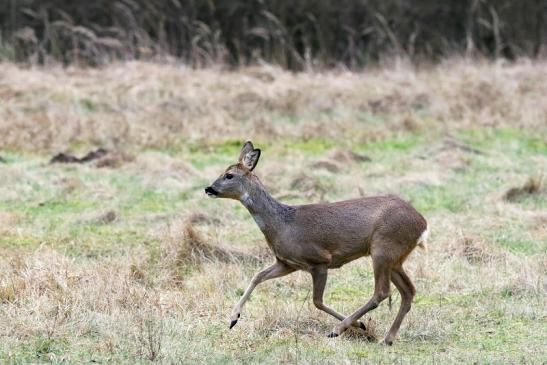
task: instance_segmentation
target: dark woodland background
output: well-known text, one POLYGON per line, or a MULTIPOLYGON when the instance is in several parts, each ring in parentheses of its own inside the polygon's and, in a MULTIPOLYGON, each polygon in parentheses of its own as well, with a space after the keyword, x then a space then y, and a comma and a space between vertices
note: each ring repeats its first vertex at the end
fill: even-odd
POLYGON ((238 66, 254 63, 261 60, 295 70, 313 66, 345 65, 351 68, 359 68, 394 55, 417 61, 423 60, 434 61, 456 54, 496 58, 540 57, 547 53, 546 37, 547 0, 336 0, 263 1, 257 0, 41 0, 0 0, 0 59, 45 64, 52 62, 75 63, 82 65, 98 65, 116 59, 148 59, 166 57, 176 57, 196 67, 220 63, 238 66))

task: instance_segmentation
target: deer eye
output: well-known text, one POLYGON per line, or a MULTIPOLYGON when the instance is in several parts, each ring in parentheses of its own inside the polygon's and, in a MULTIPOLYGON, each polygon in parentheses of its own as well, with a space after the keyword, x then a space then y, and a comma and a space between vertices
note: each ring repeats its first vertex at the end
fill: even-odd
POLYGON ((228 179, 232 179, 233 177, 233 175, 228 173, 228 174, 225 175, 225 178, 228 179))

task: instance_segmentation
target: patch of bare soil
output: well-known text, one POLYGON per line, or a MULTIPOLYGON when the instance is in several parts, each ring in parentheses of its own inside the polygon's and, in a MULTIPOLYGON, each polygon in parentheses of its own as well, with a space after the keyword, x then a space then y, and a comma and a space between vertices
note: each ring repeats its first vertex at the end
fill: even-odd
POLYGON ((504 195, 504 199, 511 202, 514 202, 518 200, 527 196, 538 194, 542 193, 543 180, 542 176, 538 177, 530 177, 528 181, 523 185, 519 187, 514 187, 508 190, 504 195))
POLYGON ((60 153, 56 155, 50 160, 50 164, 61 163, 66 163, 89 164, 98 168, 107 167, 115 168, 126 162, 131 162, 134 158, 119 151, 110 151, 104 148, 100 148, 90 152, 80 158, 77 157, 71 154, 64 153, 60 153))
POLYGON ((113 222, 118 219, 118 216, 115 211, 111 210, 103 214, 96 219, 97 223, 102 224, 108 224, 113 222))
POLYGON ((316 169, 322 169, 328 171, 332 173, 340 172, 340 168, 336 163, 325 160, 320 160, 322 161, 317 161, 311 164, 310 167, 316 169))
POLYGON ((50 164, 57 163, 86 163, 100 158, 108 154, 108 150, 100 148, 96 150, 88 153, 83 157, 79 158, 73 155, 64 153, 60 153, 56 155, 50 160, 50 164))
POLYGON ((362 154, 349 150, 341 150, 339 149, 333 152, 332 156, 333 160, 337 161, 341 163, 348 163, 365 162, 369 162, 372 160, 369 156, 362 154))

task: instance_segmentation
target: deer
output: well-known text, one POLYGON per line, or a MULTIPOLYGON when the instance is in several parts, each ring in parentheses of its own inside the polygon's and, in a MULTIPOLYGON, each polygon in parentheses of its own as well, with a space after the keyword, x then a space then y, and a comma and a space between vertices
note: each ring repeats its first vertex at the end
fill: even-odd
POLYGON ((269 194, 257 176, 253 173, 261 154, 261 149, 255 149, 251 141, 247 141, 243 146, 237 163, 231 165, 209 186, 205 188, 205 193, 212 198, 226 198, 240 201, 249 212, 265 237, 268 246, 275 256, 275 263, 255 274, 231 313, 229 328, 233 328, 240 318, 242 309, 252 292, 260 283, 301 270, 311 274, 313 290, 313 303, 315 307, 340 321, 327 336, 331 338, 339 336, 350 327, 366 332, 366 326, 359 319, 372 310, 391 295, 391 282, 400 293, 400 308, 386 336, 380 343, 391 346, 404 318, 410 310, 416 291, 414 283, 405 271, 403 264, 412 251, 418 246, 425 250, 429 231, 425 218, 406 201, 394 195, 363 197, 344 201, 299 205, 289 205, 281 203, 269 194), (361 307, 347 317, 324 303, 323 298, 329 269, 335 269, 364 256, 371 256, 374 279, 374 289, 372 297, 361 307))

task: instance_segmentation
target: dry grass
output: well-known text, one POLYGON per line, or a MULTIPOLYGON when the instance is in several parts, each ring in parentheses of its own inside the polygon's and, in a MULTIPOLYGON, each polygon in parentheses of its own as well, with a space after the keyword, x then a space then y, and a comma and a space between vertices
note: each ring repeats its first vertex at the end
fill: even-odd
MULTIPOLYGON (((169 227, 169 233, 165 240, 166 244, 161 249, 161 263, 167 268, 171 266, 168 270, 172 272, 183 272, 185 266, 189 266, 193 268, 200 268, 205 262, 222 263, 242 264, 249 263, 263 263, 266 253, 260 252, 255 249, 255 253, 243 251, 209 243, 205 239, 192 225, 192 221, 196 221, 196 215, 192 215, 187 222, 183 223, 180 228, 181 223, 176 224, 175 227, 169 227)), ((170 281, 176 282, 174 276, 170 281)))
MULTIPOLYGON (((39 362, 166 363, 428 363, 517 363, 524 360, 539 364, 545 356, 547 204, 540 179, 519 188, 530 176, 544 176, 547 171, 546 146, 537 136, 545 134, 547 64, 522 61, 515 64, 477 64, 455 61, 431 69, 413 70, 402 64, 361 74, 342 72, 293 74, 269 67, 229 72, 218 70, 191 70, 180 66, 139 63, 116 64, 101 70, 64 69, 23 69, 5 63, 0 69, 0 128, 4 160, 0 167, 0 361, 18 363, 39 362), (358 336, 345 336, 333 341, 325 337, 335 321, 314 308, 310 298, 311 280, 305 272, 260 285, 245 308, 239 324, 230 332, 227 327, 230 310, 254 273, 271 260, 262 237, 249 215, 235 202, 207 199, 201 189, 236 158, 240 140, 251 137, 264 149, 256 172, 274 195, 292 203, 339 199, 396 192, 408 199, 427 216, 432 233, 427 253, 415 252, 406 264, 417 285, 418 296, 393 348, 383 348, 358 336), (48 164, 53 153, 76 150, 79 157, 92 147, 105 147, 133 157, 101 169, 89 164, 48 164), (506 199, 506 192, 517 185, 519 199, 506 199)), ((373 283, 369 260, 362 259, 331 272, 325 301, 343 313, 351 313, 370 296, 373 283)), ((395 293, 393 311, 383 305, 366 317, 372 335, 381 339, 394 317, 399 298, 395 293)))
POLYGON ((230 73, 221 69, 194 70, 178 65, 143 63, 120 63, 100 69, 23 69, 10 64, 2 64, 0 68, 0 132, 3 146, 16 149, 62 151, 75 144, 83 143, 115 148, 118 144, 165 147, 197 139, 212 141, 240 138, 242 134, 253 135, 255 139, 270 140, 283 137, 348 139, 363 142, 381 139, 411 131, 426 133, 432 130, 453 132, 468 127, 491 126, 495 127, 540 128, 546 124, 547 63, 523 61, 511 65, 503 62, 478 64, 465 61, 448 61, 434 68, 417 69, 401 64, 357 74, 343 71, 295 74, 269 66, 230 73))
MULTIPOLYGON (((17 347, 28 349, 27 357, 49 362, 67 361, 72 362, 80 358, 117 361, 136 361, 147 360, 168 363, 173 361, 200 362, 208 358, 208 346, 217 341, 210 331, 222 333, 223 343, 218 345, 226 351, 256 351, 256 344, 278 343, 287 348, 287 353, 267 362, 293 362, 299 355, 296 351, 313 351, 307 358, 312 360, 322 353, 311 349, 343 354, 355 347, 367 351, 380 351, 348 334, 336 343, 323 337, 333 322, 314 308, 309 298, 310 282, 307 275, 299 274, 261 286, 246 310, 239 327, 229 332, 224 326, 231 306, 237 297, 234 288, 242 289, 257 266, 247 261, 232 260, 232 255, 207 247, 203 251, 195 232, 184 237, 193 248, 164 248, 158 268, 146 263, 147 252, 141 248, 125 256, 74 261, 51 249, 43 248, 30 253, 3 252, 1 264, 0 297, 2 316, 0 327, 6 340, 2 348, 4 358, 22 358, 22 350, 14 351, 17 347), (194 266, 199 260, 200 270, 192 274, 182 271, 181 261, 194 266), (48 347, 41 350, 35 341, 47 341, 48 347), (295 335, 301 341, 301 349, 294 348, 295 335), (177 271, 179 276, 166 275, 177 271), (185 352, 176 351, 181 345, 185 352), (211 257, 220 253, 220 259, 211 257)), ((482 321, 489 321, 491 311, 501 311, 514 318, 529 317, 542 321, 545 315, 540 303, 545 294, 545 262, 512 255, 466 238, 452 242, 449 236, 457 234, 458 227, 450 216, 434 219, 435 232, 430 253, 413 255, 408 265, 418 285, 419 298, 402 330, 399 348, 451 343, 447 321, 461 321, 465 305, 482 321), (484 297, 485 290, 503 294, 515 299, 508 302, 494 302, 484 297)), ((333 274, 329 291, 334 293, 329 300, 346 312, 358 305, 364 298, 360 296, 349 296, 356 286, 364 294, 370 290, 371 277, 359 284, 353 272, 370 271, 367 260, 351 264, 333 274)), ((395 312, 383 308, 368 316, 369 332, 380 339, 395 312)), ((463 358, 453 348, 440 357, 448 362, 463 358)), ((383 354, 384 361, 398 359, 401 354, 397 350, 383 354)), ((539 348, 532 344, 528 349, 532 357, 537 359, 539 348)), ((496 326, 489 322, 482 325, 495 331, 496 326)), ((395 294, 395 309, 399 298, 395 294)))

